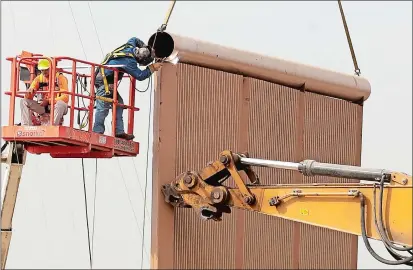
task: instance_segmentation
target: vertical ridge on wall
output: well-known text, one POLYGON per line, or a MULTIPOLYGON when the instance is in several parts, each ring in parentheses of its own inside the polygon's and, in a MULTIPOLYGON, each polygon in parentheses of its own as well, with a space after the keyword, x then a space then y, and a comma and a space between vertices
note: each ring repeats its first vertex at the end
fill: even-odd
MULTIPOLYGON (((317 161, 350 165, 357 165, 359 159, 358 144, 360 144, 360 128, 358 128, 360 119, 359 114, 359 105, 337 99, 320 96, 312 93, 305 93, 304 127, 304 155, 305 159, 313 159, 317 161)), ((327 229, 302 224, 300 232, 301 236, 300 259, 300 268, 311 269, 350 269, 354 267, 353 262, 353 253, 355 252, 353 243, 357 237, 352 235, 327 229)), ((321 182, 339 183, 354 182, 354 180, 343 179, 320 176, 315 177, 303 177, 304 183, 321 182)))
MULTIPOLYGON (((360 105, 341 100, 317 95, 306 91, 305 96, 304 145, 304 154, 306 159, 313 159, 321 162, 336 163, 348 165, 357 165, 358 155, 361 154, 356 152, 358 147, 360 134, 358 132, 359 110, 356 108, 360 105)), ((306 183, 318 182, 333 183, 345 183, 352 180, 337 178, 319 176, 314 177, 303 177, 306 183)))
POLYGON ((176 66, 171 65, 167 65, 157 74, 155 82, 156 88, 154 102, 153 156, 153 164, 152 168, 153 172, 152 199, 151 240, 151 268, 160 269, 170 268, 173 264, 174 258, 174 212, 169 205, 166 204, 161 190, 162 185, 168 183, 176 177, 175 159, 176 143, 176 115, 177 93, 176 66))
MULTIPOLYGON (((241 99, 240 101, 241 105, 239 115, 240 115, 239 140, 240 151, 244 152, 248 152, 249 117, 250 111, 251 80, 250 78, 243 77, 243 85, 241 99)), ((234 209, 234 213, 236 220, 236 224, 235 251, 235 269, 243 269, 244 264, 245 238, 246 231, 245 230, 245 218, 246 212, 240 209, 234 209)), ((249 182, 246 173, 240 173, 241 178, 246 182, 249 182)))
POLYGON ((351 245, 352 238, 357 237, 352 235, 331 230, 324 228, 315 227, 307 224, 301 224, 301 233, 302 237, 301 241, 300 258, 300 269, 353 269, 351 263, 352 256, 351 245))
MULTIPOLYGON (((294 89, 255 79, 250 79, 251 87, 248 144, 248 151, 251 157, 289 161, 295 161, 297 124, 296 109, 298 105, 300 92, 294 89)), ((293 262, 292 250, 293 236, 293 222, 256 213, 246 212, 245 232, 244 269, 253 269, 292 268, 293 262), (274 252, 278 247, 283 250, 279 252, 274 252)), ((253 167, 260 178, 262 184, 286 184, 293 183, 294 176, 292 171, 253 167)))
MULTIPOLYGON (((177 73, 178 83, 177 118, 176 171, 183 172, 190 170, 198 170, 206 166, 207 162, 216 160, 222 150, 227 149, 237 151, 239 147, 238 137, 240 104, 243 78, 237 75, 228 74, 223 72, 179 63, 177 73)), ((192 209, 177 209, 175 216, 175 258, 174 268, 179 269, 230 269, 234 269, 235 214, 225 215, 222 222, 203 222, 192 209)))
MULTIPOLYGON (((306 87, 304 84, 300 89, 300 93, 298 99, 296 110, 297 125, 296 134, 296 146, 295 161, 300 163, 303 159, 304 149, 304 138, 303 140, 304 132, 304 119, 305 91, 306 87)), ((292 249, 293 262, 292 269, 300 269, 300 253, 301 239, 300 222, 294 222, 293 225, 293 251, 292 249)), ((303 176, 300 172, 295 172, 294 179, 294 184, 301 184, 302 182, 303 176)))

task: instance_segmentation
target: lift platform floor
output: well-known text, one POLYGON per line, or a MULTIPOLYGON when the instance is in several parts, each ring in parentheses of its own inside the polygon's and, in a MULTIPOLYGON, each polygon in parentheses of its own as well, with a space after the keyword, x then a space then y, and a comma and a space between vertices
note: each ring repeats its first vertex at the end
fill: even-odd
POLYGON ((136 156, 139 152, 139 143, 96 133, 63 126, 2 126, 2 136, 5 141, 21 143, 25 144, 25 148, 29 153, 36 154, 41 154, 48 153, 54 158, 111 158, 115 156, 136 156))

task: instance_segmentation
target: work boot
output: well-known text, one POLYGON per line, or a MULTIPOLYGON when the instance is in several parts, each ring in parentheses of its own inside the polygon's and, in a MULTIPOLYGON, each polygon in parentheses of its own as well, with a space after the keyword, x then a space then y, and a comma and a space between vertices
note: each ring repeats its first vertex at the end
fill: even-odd
POLYGON ((136 137, 135 136, 131 134, 121 133, 120 134, 116 134, 117 139, 118 138, 121 138, 127 140, 132 140, 136 137))

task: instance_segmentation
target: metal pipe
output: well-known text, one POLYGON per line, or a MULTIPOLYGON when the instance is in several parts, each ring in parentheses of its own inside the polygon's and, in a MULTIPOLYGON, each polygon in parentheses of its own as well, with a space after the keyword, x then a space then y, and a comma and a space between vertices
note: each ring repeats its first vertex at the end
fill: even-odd
MULTIPOLYGON (((89 109, 89 119, 88 131, 91 132, 92 132, 92 128, 94 123, 93 120, 93 114, 95 102, 96 101, 92 98, 90 98, 89 109)), ((94 74, 95 70, 95 66, 93 65, 89 68, 91 68, 90 75, 91 79, 90 84, 90 97, 94 97, 95 95, 95 78, 94 74)))
MULTIPOLYGON (((380 169, 376 169, 364 168, 356 166, 343 165, 326 163, 320 163, 313 160, 305 160, 299 163, 278 161, 259 159, 240 157, 240 161, 242 164, 261 167, 268 167, 280 169, 284 169, 298 171, 306 176, 325 176, 345 178, 361 180, 380 181, 383 175, 390 175, 391 172, 386 170, 380 169)), ((388 181, 389 179, 385 180, 388 181)))
MULTIPOLYGON (((118 68, 119 67, 125 67, 125 65, 104 65, 104 67, 118 68)), ((69 70, 73 69, 73 66, 60 66, 56 68, 61 69, 69 69, 69 70)), ((83 69, 90 68, 90 66, 76 66, 76 69, 83 69)))
POLYGON ((50 113, 49 117, 50 125, 54 125, 55 106, 54 107, 55 101, 55 97, 56 99, 55 93, 56 87, 54 82, 56 82, 56 69, 57 63, 56 59, 51 58, 51 62, 49 76, 49 85, 47 89, 50 91, 50 113))
POLYGON ((156 32, 149 38, 148 43, 155 51, 155 57, 164 59, 169 62, 178 56, 180 62, 212 69, 216 69, 224 71, 271 82, 297 89, 301 89, 304 85, 307 91, 351 101, 356 101, 365 100, 370 96, 371 88, 370 83, 365 79, 355 75, 345 74, 284 60, 279 58, 271 57, 210 43, 176 35, 168 32, 156 32))
MULTIPOLYGON (((72 70, 73 68, 73 66, 58 66, 57 69, 67 69, 72 70)), ((76 69, 83 69, 90 68, 89 66, 76 66, 76 69)))
POLYGON ((313 160, 306 160, 302 162, 301 161, 299 169, 304 175, 309 176, 321 175, 326 176, 346 178, 353 179, 361 180, 380 181, 383 175, 389 175, 392 173, 390 171, 379 169, 364 168, 357 166, 344 165, 324 163, 320 163, 313 160))
MULTIPOLYGON (((78 63, 80 63, 101 68, 102 67, 106 69, 113 70, 113 71, 117 70, 115 66, 114 68, 115 65, 111 66, 103 65, 87 61, 70 57, 58 56, 53 58, 57 60, 58 61, 66 60, 71 61, 75 61, 78 63)), ((121 66, 120 64, 119 66, 121 66)))
POLYGON ((11 79, 10 83, 11 95, 9 106, 10 110, 9 111, 9 126, 14 126, 15 114, 15 99, 17 95, 18 83, 16 82, 17 80, 16 74, 17 70, 17 59, 15 58, 12 59, 11 68, 11 79))
POLYGON ((283 169, 298 171, 299 169, 300 164, 298 163, 287 162, 279 161, 267 160, 251 158, 240 157, 240 161, 242 164, 255 166, 264 167, 269 167, 283 169))

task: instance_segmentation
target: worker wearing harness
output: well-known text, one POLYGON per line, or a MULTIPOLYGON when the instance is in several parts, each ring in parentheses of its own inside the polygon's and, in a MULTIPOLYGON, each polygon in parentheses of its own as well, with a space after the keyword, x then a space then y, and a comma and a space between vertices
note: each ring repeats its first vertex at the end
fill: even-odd
MULTIPOLYGON (((31 115, 31 111, 35 112, 41 115, 50 112, 51 100, 49 93, 42 94, 43 97, 41 102, 39 103, 33 99, 37 91, 47 90, 49 84, 48 82, 50 65, 49 61, 45 59, 41 59, 38 63, 38 70, 42 72, 34 79, 29 88, 27 93, 23 99, 21 99, 21 116, 22 118, 21 125, 33 125, 31 115)), ((62 122, 63 117, 68 111, 68 106, 69 96, 65 93, 58 93, 54 101, 54 112, 53 125, 58 125, 62 122)), ((68 79, 61 73, 57 73, 56 76, 55 87, 55 91, 67 91, 68 87, 68 79)))
MULTIPOLYGON (((137 38, 135 37, 129 39, 127 43, 119 47, 107 55, 101 65, 120 65, 118 76, 118 83, 122 78, 125 72, 139 81, 142 81, 148 78, 161 67, 160 63, 149 64, 153 61, 151 50, 146 46, 144 42, 137 38), (147 66, 147 68, 143 70, 138 68, 137 64, 147 66)), ((97 67, 95 74, 95 78, 96 96, 101 96, 111 98, 113 98, 114 82, 114 71, 97 67)), ((96 99, 96 110, 93 129, 93 132, 103 134, 105 130, 104 121, 112 107, 112 103, 96 99)), ((132 140, 135 136, 132 134, 127 134, 124 132, 123 111, 123 107, 118 106, 116 116, 116 135, 114 136, 128 140, 132 140)), ((118 103, 123 104, 123 100, 119 93, 117 95, 118 103)))

